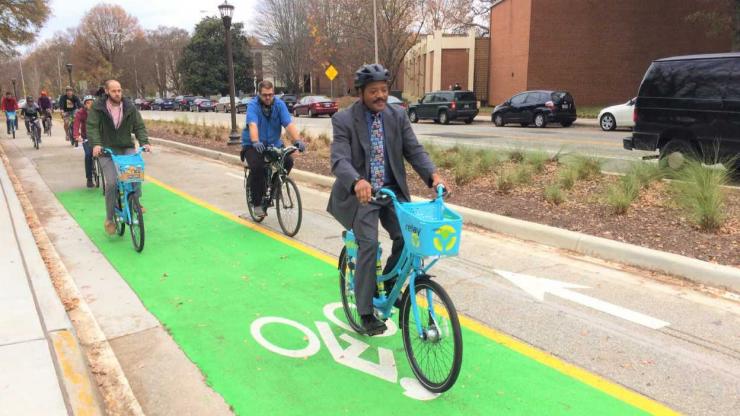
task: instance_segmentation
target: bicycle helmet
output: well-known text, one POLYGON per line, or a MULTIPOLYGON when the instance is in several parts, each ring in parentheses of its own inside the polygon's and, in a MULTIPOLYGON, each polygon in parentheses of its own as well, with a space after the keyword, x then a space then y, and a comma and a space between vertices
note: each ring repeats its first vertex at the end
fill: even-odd
POLYGON ((95 99, 96 98, 91 95, 88 95, 84 96, 82 103, 83 102, 84 105, 88 100, 90 100, 94 101, 95 99))
POLYGON ((41 96, 47 96, 47 94, 46 90, 42 90, 41 92, 41 96))
POLYGON ((390 72, 380 64, 365 64, 355 72, 354 85, 357 89, 365 87, 368 83, 379 81, 390 81, 390 72))

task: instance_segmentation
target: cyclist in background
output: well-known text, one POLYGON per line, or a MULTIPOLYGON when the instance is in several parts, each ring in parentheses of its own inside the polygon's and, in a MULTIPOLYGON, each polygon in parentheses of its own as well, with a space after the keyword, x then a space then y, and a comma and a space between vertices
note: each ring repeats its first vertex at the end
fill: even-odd
MULTIPOLYGON (((16 98, 8 91, 5 96, 2 100, 0 104, 0 110, 4 112, 6 116, 6 120, 7 134, 10 135, 11 133, 11 127, 9 119, 7 117, 7 112, 13 112, 18 111, 18 104, 16 98)), ((18 125, 18 121, 16 117, 15 122, 15 129, 17 130, 18 125)))
POLYGON ((74 93, 72 86, 66 86, 66 93, 60 96, 58 102, 59 107, 63 115, 65 135, 67 140, 73 140, 69 133, 69 127, 73 120, 74 112, 82 106, 78 97, 74 93))
MULTIPOLYGON (((269 80, 263 80, 258 85, 259 95, 248 102, 246 113, 246 123, 248 127, 242 134, 242 143, 241 160, 246 161, 250 169, 250 186, 255 215, 260 218, 266 216, 263 201, 265 185, 265 163, 262 153, 267 146, 284 147, 281 138, 282 129, 285 128, 288 135, 300 152, 305 152, 305 144, 301 141, 299 132, 285 103, 274 95, 274 86, 269 80)), ((293 159, 288 154, 283 162, 288 174, 293 166, 293 159)))
POLYGON ((75 113, 73 128, 73 137, 78 143, 82 143, 84 151, 84 156, 85 172, 88 188, 93 188, 94 186, 92 175, 93 158, 92 153, 92 149, 89 143, 87 135, 87 123, 88 113, 95 99, 92 95, 86 95, 83 100, 83 107, 75 113))
MULTIPOLYGON (((30 95, 26 97, 26 103, 21 110, 21 115, 23 116, 24 120, 29 136, 31 136, 31 123, 35 123, 38 127, 40 133, 42 127, 38 124, 40 123, 41 109, 33 99, 30 95)), ((39 138, 39 143, 41 143, 40 136, 39 138)), ((31 137, 31 138, 33 142, 33 137, 31 137)))
POLYGON ((42 118, 44 129, 44 133, 47 133, 47 127, 46 120, 52 117, 53 105, 51 100, 46 91, 42 90, 38 99, 37 103, 42 113, 42 118))

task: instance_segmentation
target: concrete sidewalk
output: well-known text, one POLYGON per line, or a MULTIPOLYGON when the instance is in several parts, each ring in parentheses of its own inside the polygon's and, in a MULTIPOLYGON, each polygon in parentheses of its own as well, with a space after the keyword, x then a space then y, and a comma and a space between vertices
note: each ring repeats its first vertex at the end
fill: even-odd
POLYGON ((89 372, 85 358, 66 312, 53 286, 47 269, 26 220, 25 215, 4 164, 0 162, 0 415, 100 415, 104 414, 98 394, 89 372))

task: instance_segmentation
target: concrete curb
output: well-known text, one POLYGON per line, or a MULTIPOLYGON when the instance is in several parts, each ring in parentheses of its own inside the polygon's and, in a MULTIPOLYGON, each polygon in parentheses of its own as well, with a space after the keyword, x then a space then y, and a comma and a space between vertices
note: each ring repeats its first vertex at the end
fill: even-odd
MULTIPOLYGON (((467 208, 450 204, 453 209, 463 215, 466 224, 473 224, 489 230, 518 238, 572 251, 586 255, 639 267, 684 278, 690 281, 714 287, 726 288, 740 293, 740 269, 733 267, 715 264, 683 256, 558 228, 467 208)), ((214 159, 241 166, 241 162, 237 156, 163 139, 149 138, 153 143, 162 145, 214 159)), ((296 180, 330 188, 334 182, 333 178, 295 169, 290 173, 296 180)))
MULTIPOLYGON (((74 360, 69 356, 80 349, 76 341, 83 345, 90 371, 95 379, 109 414, 145 415, 135 396, 127 379, 108 341, 99 326, 95 318, 43 228, 34 209, 14 171, 2 147, 0 147, 0 158, 4 164, 27 219, 28 224, 47 268, 55 289, 75 328, 76 340, 68 334, 60 334, 54 338, 56 355, 71 365, 75 365, 79 368, 83 363, 74 360)), ((65 375, 75 376, 77 373, 73 371, 68 374, 66 369, 65 375)), ((70 390, 80 392, 79 387, 70 390)))

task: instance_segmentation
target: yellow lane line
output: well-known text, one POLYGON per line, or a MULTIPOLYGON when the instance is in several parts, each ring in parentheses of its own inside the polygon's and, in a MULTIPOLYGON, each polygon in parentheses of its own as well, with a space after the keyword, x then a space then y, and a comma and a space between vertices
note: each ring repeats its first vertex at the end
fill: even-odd
MULTIPOLYGON (((646 412, 656 415, 677 415, 678 413, 664 405, 645 396, 574 365, 568 363, 544 351, 540 350, 501 332, 495 330, 465 315, 459 314, 459 318, 461 325, 474 332, 579 381, 646 412)), ((320 260, 332 266, 337 267, 337 259, 318 250, 255 223, 243 219, 234 214, 227 212, 183 191, 175 188, 147 175, 146 179, 150 182, 179 196, 192 203, 245 226, 320 260)))

